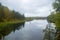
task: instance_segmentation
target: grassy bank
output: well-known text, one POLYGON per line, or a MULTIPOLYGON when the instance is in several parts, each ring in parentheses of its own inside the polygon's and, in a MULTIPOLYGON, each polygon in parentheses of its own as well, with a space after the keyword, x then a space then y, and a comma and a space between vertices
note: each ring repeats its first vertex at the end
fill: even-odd
POLYGON ((16 21, 12 21, 0 22, 0 27, 3 26, 5 26, 9 24, 15 24, 25 22, 27 20, 14 20, 16 21))
POLYGON ((0 22, 0 27, 3 26, 5 26, 9 24, 14 24, 21 23, 27 21, 31 21, 33 19, 29 19, 27 18, 23 20, 18 20, 12 21, 0 22))

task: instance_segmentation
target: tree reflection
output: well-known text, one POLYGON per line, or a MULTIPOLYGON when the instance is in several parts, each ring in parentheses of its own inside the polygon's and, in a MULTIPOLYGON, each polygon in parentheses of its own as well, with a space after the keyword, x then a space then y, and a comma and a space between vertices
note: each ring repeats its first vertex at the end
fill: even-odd
POLYGON ((9 35, 9 33, 13 32, 11 31, 15 32, 17 30, 22 29, 20 28, 24 27, 24 21, 23 23, 11 24, 7 25, 0 30, 0 40, 2 40, 3 37, 7 35, 9 35))
POLYGON ((48 23, 45 30, 44 29, 45 35, 44 36, 44 40, 54 40, 56 29, 55 31, 55 27, 52 26, 52 23, 48 23))

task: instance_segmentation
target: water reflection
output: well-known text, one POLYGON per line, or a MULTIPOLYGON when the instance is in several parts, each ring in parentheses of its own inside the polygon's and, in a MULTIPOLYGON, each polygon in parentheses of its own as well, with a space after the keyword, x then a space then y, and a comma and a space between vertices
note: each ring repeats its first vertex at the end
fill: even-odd
POLYGON ((11 32, 15 32, 17 30, 22 29, 20 28, 24 27, 24 21, 23 23, 13 24, 6 25, 6 26, 0 29, 0 40, 3 40, 5 36, 9 35, 11 32))
POLYGON ((4 28, 0 31, 0 35, 1 37, 0 38, 3 40, 43 40, 44 36, 45 31, 44 33, 43 30, 47 27, 45 26, 49 23, 45 20, 32 20, 34 21, 25 22, 25 24, 23 23, 10 25, 6 25, 8 26, 4 28), (23 25, 24 25, 24 26, 23 27, 23 25), (3 37, 3 38, 2 39, 2 37, 3 37))
POLYGON ((34 21, 25 22, 24 28, 18 29, 20 30, 15 30, 14 32, 10 31, 12 32, 8 34, 9 35, 4 36, 4 40, 43 40, 44 34, 43 30, 45 29, 47 22, 46 20, 32 20, 34 21))
POLYGON ((55 40, 55 35, 56 31, 55 26, 53 23, 48 23, 45 30, 44 31, 45 33, 44 40, 55 40))

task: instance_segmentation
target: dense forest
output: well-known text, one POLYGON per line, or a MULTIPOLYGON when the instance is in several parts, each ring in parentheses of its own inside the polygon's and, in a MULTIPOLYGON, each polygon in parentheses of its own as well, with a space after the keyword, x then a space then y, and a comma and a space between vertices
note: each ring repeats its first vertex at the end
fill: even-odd
POLYGON ((53 7, 55 11, 51 12, 51 15, 48 16, 48 21, 51 22, 55 23, 56 27, 56 33, 55 40, 60 40, 60 0, 55 0, 54 4, 53 2, 53 7))
POLYGON ((24 15, 23 15, 20 13, 13 10, 10 10, 8 7, 4 6, 0 3, 0 22, 4 22, 11 21, 22 20, 25 18, 24 15))

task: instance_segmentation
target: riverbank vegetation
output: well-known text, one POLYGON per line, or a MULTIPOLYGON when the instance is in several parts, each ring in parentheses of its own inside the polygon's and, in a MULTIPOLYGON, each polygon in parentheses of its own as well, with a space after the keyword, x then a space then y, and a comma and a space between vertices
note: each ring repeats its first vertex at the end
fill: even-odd
POLYGON ((0 29, 0 40, 2 40, 2 38, 3 38, 12 32, 16 32, 14 31, 19 30, 23 27, 24 27, 24 23, 26 22, 21 22, 23 23, 15 23, 6 25, 6 24, 1 26, 0 29))
POLYGON ((55 40, 60 40, 60 0, 55 0, 54 4, 53 2, 53 7, 55 11, 50 13, 52 14, 48 16, 48 21, 51 22, 55 23, 56 27, 56 35, 55 40))
POLYGON ((13 22, 11 23, 15 22, 15 23, 19 21, 22 22, 20 21, 25 19, 24 15, 20 13, 13 10, 10 10, 8 7, 4 6, 0 3, 0 23, 4 23, 3 22, 7 23, 10 22, 8 23, 13 22))
POLYGON ((25 24, 23 23, 27 20, 25 20, 25 16, 22 14, 13 10, 10 10, 8 7, 4 6, 0 3, 0 40, 3 39, 1 38, 7 35, 12 31, 15 31, 16 28, 17 30, 21 28, 19 27, 25 24))

